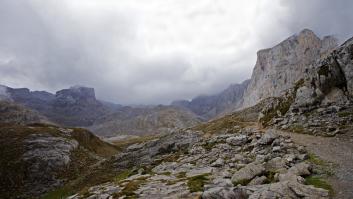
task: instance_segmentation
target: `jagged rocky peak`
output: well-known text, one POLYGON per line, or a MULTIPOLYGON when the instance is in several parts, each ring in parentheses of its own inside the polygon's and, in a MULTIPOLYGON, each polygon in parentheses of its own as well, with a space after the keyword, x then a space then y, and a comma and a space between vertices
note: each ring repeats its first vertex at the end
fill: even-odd
POLYGON ((67 89, 64 89, 56 92, 56 99, 59 101, 63 101, 72 102, 72 103, 85 101, 88 102, 94 102, 98 101, 96 100, 94 88, 85 87, 81 86, 74 86, 67 89))
POLYGON ((286 90, 292 87, 293 84, 304 77, 305 69, 319 59, 327 56, 338 44, 338 40, 332 36, 327 36, 321 39, 312 31, 308 29, 304 29, 299 33, 288 38, 277 45, 271 48, 258 51, 257 55, 257 59, 249 85, 244 94, 244 101, 242 107, 249 107, 268 97, 279 96, 286 90))

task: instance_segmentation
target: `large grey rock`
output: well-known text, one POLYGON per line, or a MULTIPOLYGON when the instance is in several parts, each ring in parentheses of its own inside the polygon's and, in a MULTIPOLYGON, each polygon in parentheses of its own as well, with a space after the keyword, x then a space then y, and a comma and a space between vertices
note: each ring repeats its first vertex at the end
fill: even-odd
POLYGON ((239 136, 231 137, 227 138, 226 141, 229 144, 236 146, 245 144, 247 141, 248 140, 246 135, 237 135, 239 136))
POLYGON ((281 182, 263 185, 252 186, 248 187, 243 187, 248 191, 249 195, 249 199, 274 199, 281 198, 302 199, 302 198, 309 199, 329 199, 328 191, 319 188, 315 188, 312 186, 307 186, 294 181, 284 181, 286 182, 281 182))
POLYGON ((232 177, 232 181, 235 185, 238 184, 246 184, 251 181, 254 177, 261 175, 265 170, 264 166, 260 164, 256 164, 252 163, 245 166, 245 167, 234 173, 234 174, 232 177))
POLYGON ((35 195, 39 195, 49 190, 54 187, 61 185, 62 181, 57 178, 56 176, 60 170, 64 169, 71 161, 71 155, 72 151, 76 149, 79 145, 77 141, 73 139, 69 139, 62 137, 54 137, 49 135, 41 134, 31 134, 28 138, 24 140, 25 153, 22 156, 22 160, 29 165, 27 169, 28 173, 26 177, 25 185, 26 189, 30 189, 28 193, 35 195))
POLYGON ((268 145, 272 143, 272 141, 273 141, 279 136, 273 131, 275 130, 269 130, 267 131, 266 132, 266 133, 262 135, 263 136, 259 139, 261 140, 258 140, 258 143, 262 145, 268 145))
POLYGON ((290 173, 301 176, 310 175, 311 173, 311 169, 312 169, 310 165, 304 162, 300 162, 302 163, 299 163, 291 167, 288 171, 290 173))
POLYGON ((244 190, 236 188, 220 187, 214 187, 202 193, 201 199, 206 199, 244 199, 248 198, 248 196, 246 192, 244 190))

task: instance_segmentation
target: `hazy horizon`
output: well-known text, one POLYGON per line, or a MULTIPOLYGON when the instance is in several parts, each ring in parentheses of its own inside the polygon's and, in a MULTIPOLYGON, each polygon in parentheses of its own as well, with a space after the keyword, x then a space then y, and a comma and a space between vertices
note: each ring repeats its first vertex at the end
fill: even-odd
POLYGON ((190 99, 201 94, 208 95, 217 93, 235 83, 239 83, 249 78, 256 61, 256 52, 261 49, 271 47, 305 28, 311 29, 321 38, 326 35, 335 35, 341 42, 353 36, 353 13, 350 9, 353 5, 352 1, 345 0, 333 1, 326 0, 296 1, 277 0, 273 1, 253 1, 249 2, 226 0, 197 0, 192 2, 184 0, 155 0, 146 2, 139 0, 103 1, 86 0, 42 1, 37 0, 21 1, 1 0, 0 6, 0 84, 12 87, 26 87, 32 90, 45 90, 51 92, 77 85, 81 85, 95 88, 97 98, 103 100, 121 104, 169 104, 172 100, 190 99))

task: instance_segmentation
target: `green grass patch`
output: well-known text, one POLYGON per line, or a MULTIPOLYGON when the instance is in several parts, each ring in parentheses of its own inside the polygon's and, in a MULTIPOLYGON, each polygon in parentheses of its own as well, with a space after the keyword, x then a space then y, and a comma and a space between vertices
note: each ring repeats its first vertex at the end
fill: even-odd
POLYGON ((163 175, 169 176, 173 173, 169 172, 164 172, 160 174, 163 175))
POLYGON ((265 127, 269 125, 273 118, 277 117, 279 112, 282 114, 280 115, 285 115, 288 111, 290 108, 296 97, 297 90, 304 85, 305 82, 304 79, 301 79, 296 82, 294 88, 287 91, 286 96, 278 97, 273 97, 272 99, 273 101, 277 100, 277 101, 272 108, 267 110, 262 118, 260 118, 259 122, 265 127))
POLYGON ((266 183, 272 183, 276 182, 275 177, 274 177, 276 173, 275 171, 267 171, 265 174, 265 175, 267 179, 266 178, 266 183))
POLYGON ((177 178, 185 178, 186 176, 186 172, 180 172, 175 175, 177 178))
POLYGON ((124 180, 130 176, 134 174, 132 173, 134 173, 132 169, 131 170, 127 170, 123 171, 116 176, 114 180, 116 183, 120 183, 119 182, 124 180))
POLYGON ((332 196, 334 193, 332 186, 326 181, 322 178, 317 176, 309 176, 305 178, 305 184, 308 185, 312 185, 317 188, 321 188, 329 191, 330 196, 332 196))
POLYGON ((202 145, 202 147, 208 151, 212 150, 212 148, 218 143, 214 142, 208 142, 202 145))
POLYGON ((300 125, 296 125, 298 124, 294 125, 293 125, 289 127, 289 131, 290 130, 295 133, 304 134, 306 131, 304 127, 300 125))
POLYGON ((233 182, 233 185, 236 186, 240 184, 240 185, 245 186, 249 183, 250 183, 251 179, 250 180, 248 179, 242 179, 244 180, 239 180, 235 182, 233 182))
POLYGON ((317 155, 310 153, 309 152, 307 161, 316 165, 326 165, 326 162, 318 157, 317 155))
POLYGON ((128 182, 120 192, 113 194, 113 198, 118 198, 124 196, 125 199, 133 199, 137 198, 135 191, 138 190, 141 185, 142 184, 146 182, 146 178, 141 178, 128 182))
POLYGON ((62 188, 57 189, 46 194, 41 198, 44 199, 63 199, 69 197, 69 196, 74 194, 74 193, 70 191, 71 190, 66 187, 62 187, 62 188))
POLYGON ((208 181, 209 180, 208 177, 209 174, 202 174, 204 175, 199 175, 188 178, 187 184, 189 188, 190 192, 196 192, 203 191, 203 188, 204 186, 208 181))
POLYGON ((352 115, 352 113, 350 112, 339 112, 338 115, 340 117, 347 117, 352 115))

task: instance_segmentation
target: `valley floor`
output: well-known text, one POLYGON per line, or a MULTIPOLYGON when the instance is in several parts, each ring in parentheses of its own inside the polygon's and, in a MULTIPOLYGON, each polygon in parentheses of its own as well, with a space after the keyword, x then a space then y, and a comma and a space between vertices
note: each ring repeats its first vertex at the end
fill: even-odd
POLYGON ((334 198, 341 199, 349 199, 353 198, 353 135, 344 134, 333 137, 326 137, 316 136, 304 134, 281 132, 284 135, 289 135, 295 143, 305 146, 307 150, 311 153, 317 155, 321 159, 328 162, 333 163, 334 167, 333 168, 334 171, 332 176, 328 179, 334 190, 335 194, 334 198))

